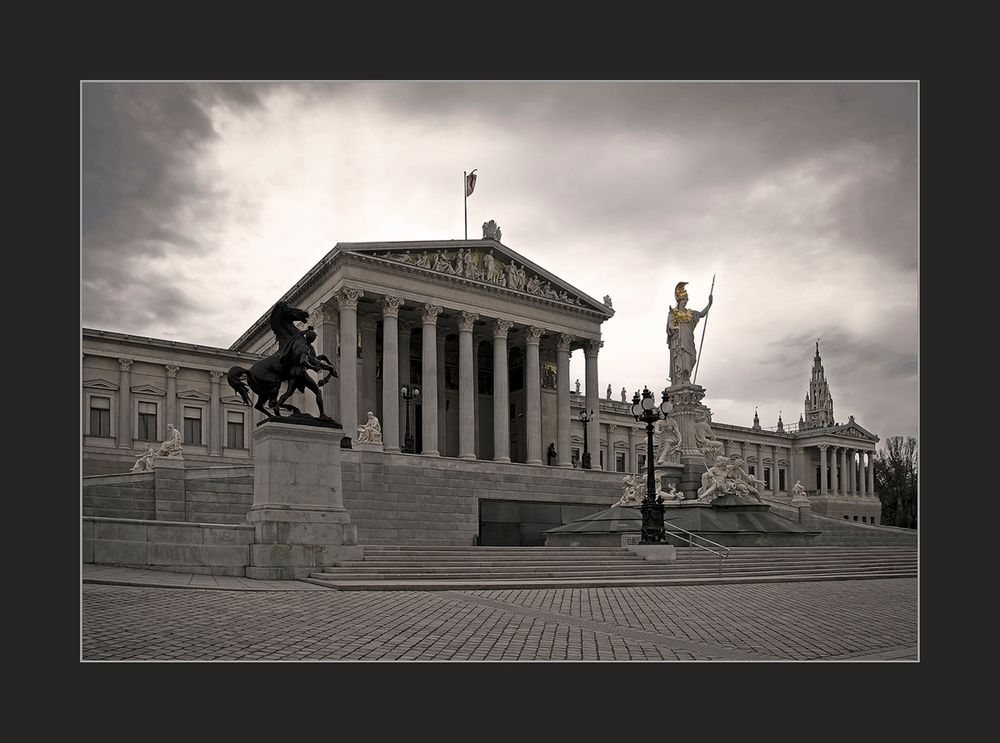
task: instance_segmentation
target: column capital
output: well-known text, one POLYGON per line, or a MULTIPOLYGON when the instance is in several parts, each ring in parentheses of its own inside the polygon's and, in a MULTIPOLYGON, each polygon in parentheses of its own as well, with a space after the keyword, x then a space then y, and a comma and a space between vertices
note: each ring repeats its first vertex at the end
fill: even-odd
POLYGON ((586 341, 584 345, 585 355, 586 358, 597 358, 599 351, 605 343, 601 340, 591 340, 586 341))
POLYGON ((118 361, 121 371, 128 371, 134 363, 134 359, 126 358, 119 358, 118 361))
POLYGON ((436 324, 437 318, 442 311, 442 307, 440 306, 429 304, 424 304, 420 310, 423 325, 432 325, 436 324))
POLYGON ((399 308, 404 304, 404 300, 401 298, 387 295, 381 301, 379 305, 382 310, 384 317, 398 317, 399 313, 399 308))
POLYGON ((357 309, 358 300, 364 295, 363 290, 351 287, 343 287, 334 295, 341 310, 346 309, 357 309))
POLYGON ((545 329, 534 326, 530 326, 525 329, 525 336, 527 344, 538 345, 545 329))
POLYGON ((168 378, 175 378, 178 372, 180 367, 176 365, 171 364, 167 364, 165 367, 168 378))
POLYGON ((570 352, 571 348, 571 344, 575 337, 565 333, 559 333, 556 338, 556 343, 557 351, 562 352, 570 352))
POLYGON ((502 319, 496 319, 493 324, 493 335, 496 340, 501 338, 506 339, 508 333, 514 324, 513 321, 502 319))
POLYGON ((480 317, 479 313, 474 313, 462 310, 460 313, 460 318, 458 322, 458 327, 460 331, 471 332, 475 323, 480 317))
POLYGON ((308 324, 316 325, 320 325, 333 319, 329 308, 324 304, 320 304, 310 310, 310 314, 308 324))
POLYGON ((217 384, 221 382, 222 377, 226 374, 226 372, 220 371, 211 370, 209 372, 212 384, 217 384))
POLYGON ((830 445, 826 444, 818 444, 817 446, 821 451, 826 452, 826 450, 830 448, 830 445))

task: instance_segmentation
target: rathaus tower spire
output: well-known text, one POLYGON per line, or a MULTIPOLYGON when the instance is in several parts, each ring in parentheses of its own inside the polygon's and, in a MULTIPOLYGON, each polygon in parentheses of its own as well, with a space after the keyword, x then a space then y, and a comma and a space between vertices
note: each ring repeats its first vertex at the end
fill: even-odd
POLYGON ((835 425, 833 409, 833 398, 830 392, 823 367, 819 350, 819 342, 817 339, 816 348, 809 386, 805 399, 804 412, 804 428, 820 428, 835 425))

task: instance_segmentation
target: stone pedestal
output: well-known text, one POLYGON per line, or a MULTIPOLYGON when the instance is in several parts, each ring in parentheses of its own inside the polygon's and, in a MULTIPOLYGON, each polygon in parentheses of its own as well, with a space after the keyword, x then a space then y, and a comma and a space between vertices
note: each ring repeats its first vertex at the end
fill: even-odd
POLYGON ((352 448, 355 450, 362 451, 371 451, 384 452, 384 444, 381 443, 354 441, 352 448))
POLYGON ((156 520, 177 521, 186 521, 185 464, 182 457, 158 457, 154 461, 154 503, 156 520))
POLYGON ((705 395, 705 389, 697 384, 683 383, 667 388, 668 399, 673 407, 671 414, 678 424, 682 436, 680 460, 683 470, 677 489, 685 493, 685 499, 692 500, 697 499, 697 492, 701 486, 701 478, 707 468, 702 453, 696 448, 695 427, 698 413, 705 409, 701 402, 705 395))
POLYGON ((254 502, 247 519, 256 528, 246 577, 258 579, 298 579, 340 560, 362 560, 362 548, 357 545, 356 529, 343 505, 340 443, 344 433, 340 428, 307 426, 267 421, 257 427, 253 434, 255 457, 254 502))

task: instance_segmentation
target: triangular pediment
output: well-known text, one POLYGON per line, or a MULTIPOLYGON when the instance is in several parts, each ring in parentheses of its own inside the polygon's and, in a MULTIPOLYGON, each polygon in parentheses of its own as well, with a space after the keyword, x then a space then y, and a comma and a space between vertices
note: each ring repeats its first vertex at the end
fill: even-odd
POLYGON ((879 438, 856 423, 849 423, 832 431, 833 435, 874 440, 879 438))
POLYGON ((496 240, 484 239, 441 242, 413 243, 398 246, 391 244, 341 244, 340 248, 346 252, 392 263, 410 270, 417 271, 500 290, 570 306, 599 312, 609 318, 614 315, 614 310, 608 305, 589 296, 496 240))
POLYGON ((165 390, 149 384, 144 384, 140 385, 130 386, 130 390, 135 393, 154 395, 161 396, 165 395, 165 390))
POLYGON ((243 401, 240 397, 235 395, 221 397, 221 402, 223 403, 243 405, 243 401))
POLYGON ((210 401, 210 395, 197 390, 187 390, 176 393, 178 399, 195 400, 205 402, 210 401))
POLYGON ((116 391, 119 389, 119 385, 102 379, 95 379, 93 380, 87 380, 83 382, 83 387, 90 389, 97 389, 109 391, 116 391))

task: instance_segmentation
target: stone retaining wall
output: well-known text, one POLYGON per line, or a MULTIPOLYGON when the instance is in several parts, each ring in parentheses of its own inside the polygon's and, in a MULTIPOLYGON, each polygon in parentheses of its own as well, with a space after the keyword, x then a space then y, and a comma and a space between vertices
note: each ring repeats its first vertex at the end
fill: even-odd
POLYGON ((87 476, 83 478, 83 515, 98 517, 227 524, 245 524, 247 514, 253 503, 253 465, 238 465, 191 468, 190 463, 177 460, 162 460, 154 472, 87 476))
POLYGON ((479 530, 479 498, 594 504, 596 510, 609 507, 622 496, 622 473, 474 460, 464 460, 344 449, 342 459, 344 503, 358 531, 358 544, 426 544, 473 545, 479 530))
POLYGON ((235 576, 243 576, 250 561, 250 547, 255 531, 251 525, 202 524, 186 522, 107 518, 83 516, 83 561, 89 563, 164 570, 177 572, 235 576))

